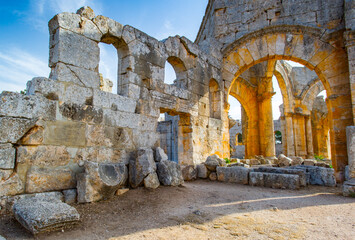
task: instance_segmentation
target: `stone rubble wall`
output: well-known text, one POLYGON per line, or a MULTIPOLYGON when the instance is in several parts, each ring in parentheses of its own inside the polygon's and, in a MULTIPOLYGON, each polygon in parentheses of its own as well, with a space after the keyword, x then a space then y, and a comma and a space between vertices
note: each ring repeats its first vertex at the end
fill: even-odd
MULTIPOLYGON (((98 163, 121 163, 128 164, 133 152, 140 148, 155 148, 159 146, 159 134, 157 130, 158 116, 162 112, 180 116, 179 127, 179 164, 196 164, 203 161, 209 155, 217 152, 222 157, 229 157, 228 144, 228 125, 223 124, 226 114, 222 114, 221 120, 210 118, 209 101, 209 81, 213 78, 218 82, 220 91, 223 87, 220 71, 220 61, 202 52, 197 45, 184 37, 175 36, 159 41, 128 25, 124 26, 113 20, 103 16, 95 16, 91 8, 81 8, 77 13, 60 13, 49 21, 50 43, 49 65, 52 69, 49 78, 35 78, 28 82, 26 95, 4 91, 0 96, 0 197, 28 193, 35 193, 76 188, 76 174, 83 172, 83 162, 86 160, 98 163), (99 41, 112 44, 117 48, 119 60, 118 94, 100 91, 100 76, 98 71, 100 50, 98 46, 99 41), (167 59, 173 59, 172 64, 180 77, 175 85, 164 84, 164 66, 167 59)), ((222 96, 219 104, 223 105, 222 96)))

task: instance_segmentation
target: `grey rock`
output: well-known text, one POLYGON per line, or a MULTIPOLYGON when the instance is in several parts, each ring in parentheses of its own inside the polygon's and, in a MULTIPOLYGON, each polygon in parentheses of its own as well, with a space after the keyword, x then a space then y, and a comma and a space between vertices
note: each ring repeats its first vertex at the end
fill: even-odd
POLYGON ((353 178, 349 180, 344 182, 343 185, 343 196, 348 196, 355 197, 355 178, 353 178))
POLYGON ((299 184, 299 175, 289 174, 268 173, 266 172, 250 172, 249 177, 249 184, 253 186, 257 186, 274 188, 281 189, 299 189, 300 185, 299 184))
POLYGON ((176 163, 172 161, 162 161, 157 163, 157 173, 160 181, 162 185, 173 186, 175 186, 182 185, 184 182, 180 166, 176 163))
POLYGON ((0 197, 3 196, 10 196, 18 194, 23 193, 24 189, 24 185, 17 173, 4 181, 0 181, 0 197))
POLYGON ((0 144, 0 169, 13 169, 15 165, 15 148, 13 148, 12 144, 0 144))
POLYGON ((204 179, 208 178, 209 174, 209 171, 205 165, 206 164, 198 164, 197 166, 196 164, 197 174, 198 178, 202 178, 204 179))
POLYGON ((77 199, 79 203, 101 201, 99 200, 110 198, 113 196, 118 189, 126 184, 128 176, 128 172, 127 168, 125 164, 119 163, 104 163, 100 164, 92 162, 86 161, 84 164, 85 169, 85 173, 81 173, 77 174, 77 199))
POLYGON ((168 156, 167 155, 162 148, 158 147, 157 146, 155 153, 155 161, 158 162, 164 161, 168 160, 168 156))
POLYGON ((180 167, 182 168, 181 169, 184 181, 189 181, 196 180, 197 176, 197 168, 193 165, 185 165, 180 167))
POLYGON ((28 119, 11 117, 0 117, 0 143, 16 143, 34 126, 36 122, 36 120, 32 120, 28 119))
POLYGON ((72 204, 77 202, 77 190, 75 189, 66 189, 68 190, 63 190, 64 200, 64 202, 68 204, 72 204))
POLYGON ((216 155, 212 155, 208 157, 207 158, 206 162, 204 163, 206 166, 208 170, 212 171, 216 171, 216 168, 219 166, 225 166, 226 164, 224 160, 218 157, 218 155, 214 154, 216 155))
POLYGON ((140 148, 136 153, 136 157, 130 160, 129 163, 129 182, 131 186, 131 187, 136 188, 140 186, 143 182, 144 178, 149 175, 148 174, 156 172, 157 168, 153 157, 153 153, 152 149, 148 148, 140 148))
POLYGON ((282 154, 281 153, 278 157, 277 164, 281 167, 290 166, 292 163, 292 159, 289 158, 282 154))
POLYGON ((158 178, 158 174, 157 176, 156 172, 152 172, 154 173, 147 174, 149 175, 144 178, 144 187, 150 189, 155 189, 159 187, 160 185, 159 179, 158 178))
POLYGON ((295 157, 289 157, 292 159, 292 163, 290 164, 293 166, 298 165, 302 165, 304 161, 305 160, 301 157, 293 156, 295 157))
POLYGON ((286 168, 268 167, 261 167, 253 169, 253 172, 265 172, 270 173, 285 174, 289 174, 298 175, 299 177, 300 182, 299 183, 301 187, 306 186, 307 184, 307 177, 305 171, 301 169, 290 169, 286 168))
POLYGON ((32 234, 36 234, 44 232, 52 231, 75 224, 79 222, 80 216, 76 209, 63 202, 54 202, 44 201, 39 199, 33 198, 23 199, 16 202, 13 207, 13 213, 15 217, 20 223, 23 227, 30 231, 32 234))
POLYGON ((82 16, 83 17, 87 17, 85 18, 91 19, 95 18, 95 14, 93 10, 88 6, 85 6, 81 7, 81 8, 77 10, 76 14, 78 14, 82 16))
POLYGON ((350 180, 351 179, 350 176, 350 171, 349 166, 348 164, 345 168, 344 172, 345 180, 346 181, 350 180))
POLYGON ((336 179, 334 175, 334 169, 330 168, 326 168, 314 166, 310 166, 300 165, 299 166, 295 166, 291 168, 299 169, 305 171, 307 178, 307 183, 313 185, 329 186, 332 187, 336 186, 336 179))
POLYGON ((350 178, 355 178, 355 126, 349 126, 347 127, 346 127, 347 145, 348 160, 349 170, 349 174, 350 178))
POLYGON ((211 172, 209 176, 209 179, 212 181, 216 181, 217 179, 217 173, 215 172, 211 172))
POLYGON ((303 165, 308 166, 314 166, 316 162, 316 161, 312 159, 305 159, 303 163, 303 165))
POLYGON ((217 167, 217 176, 219 181, 234 183, 244 184, 248 184, 249 178, 249 174, 250 170, 251 169, 242 167, 236 166, 234 167, 217 167))

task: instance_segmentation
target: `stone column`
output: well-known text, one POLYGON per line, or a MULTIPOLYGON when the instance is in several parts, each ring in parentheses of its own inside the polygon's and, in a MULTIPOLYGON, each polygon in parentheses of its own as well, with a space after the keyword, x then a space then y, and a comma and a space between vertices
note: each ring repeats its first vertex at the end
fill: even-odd
POLYGON ((313 158, 314 154, 313 148, 312 133, 312 129, 311 120, 310 116, 305 116, 306 126, 306 138, 307 154, 307 158, 313 158))
POLYGON ((294 139, 293 124, 292 115, 288 113, 287 113, 285 117, 286 121, 286 139, 285 139, 287 143, 287 156, 295 156, 295 150, 294 139))
POLYGON ((259 107, 259 116, 260 120, 259 122, 260 140, 261 154, 265 156, 266 157, 271 157, 275 156, 275 141, 273 121, 272 106, 271 98, 276 93, 272 92, 267 92, 258 97, 259 107))

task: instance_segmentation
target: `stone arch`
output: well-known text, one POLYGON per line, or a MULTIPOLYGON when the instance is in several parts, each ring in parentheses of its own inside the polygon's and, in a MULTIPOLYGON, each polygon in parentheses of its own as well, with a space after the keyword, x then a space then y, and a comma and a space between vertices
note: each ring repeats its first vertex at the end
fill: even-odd
POLYGON ((289 78, 287 73, 284 67, 280 62, 281 61, 277 61, 275 68, 274 74, 278 82, 281 92, 283 99, 283 101, 284 111, 288 113, 289 111, 290 113, 293 108, 293 102, 292 85, 289 78))
POLYGON ((316 81, 312 81, 302 93, 301 97, 302 101, 302 104, 305 105, 310 112, 312 111, 313 105, 316 98, 321 91, 325 90, 323 85, 321 81, 318 79, 314 80, 316 81))
POLYGON ((209 83, 209 94, 210 112, 210 117, 218 119, 221 119, 221 92, 218 83, 215 79, 211 79, 209 83))
POLYGON ((321 31, 315 28, 298 26, 276 26, 253 32, 232 43, 223 50, 223 77, 229 92, 231 91, 234 82, 237 81, 239 75, 247 69, 256 64, 270 59, 283 60, 291 60, 303 64, 311 70, 314 70, 323 84, 328 94, 328 103, 332 111, 330 112, 331 140, 331 147, 333 166, 337 172, 342 172, 347 164, 346 133, 346 126, 353 125, 353 119, 351 105, 351 101, 347 55, 343 48, 337 47, 336 43, 327 42, 327 36, 321 31))
POLYGON ((173 67, 177 78, 174 82, 174 85, 181 88, 186 89, 188 88, 187 79, 187 70, 183 61, 179 58, 174 56, 169 56, 166 61, 173 67))

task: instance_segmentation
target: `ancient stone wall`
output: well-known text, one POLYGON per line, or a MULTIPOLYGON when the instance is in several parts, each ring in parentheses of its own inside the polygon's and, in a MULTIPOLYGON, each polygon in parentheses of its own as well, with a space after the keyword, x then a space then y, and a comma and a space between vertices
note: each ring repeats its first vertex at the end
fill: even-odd
POLYGON ((220 62, 200 51, 198 46, 184 37, 178 36, 159 41, 128 25, 124 26, 113 20, 103 16, 96 16, 90 8, 84 7, 76 13, 62 13, 57 15, 49 22, 50 42, 49 64, 51 71, 49 78, 35 78, 27 84, 27 94, 4 92, 0 94, 0 120, 1 124, 0 155, 0 196, 68 189, 76 187, 76 174, 83 171, 83 161, 122 163, 128 164, 133 152, 140 148, 154 148, 159 146, 158 118, 161 112, 179 117, 178 128, 178 148, 180 164, 196 164, 206 160, 207 156, 216 153, 223 157, 229 157, 228 125, 225 120, 227 116, 222 107, 223 101, 215 98, 214 105, 219 104, 219 119, 210 118, 209 89, 209 80, 214 79, 218 85, 219 97, 223 98, 220 62), (117 49, 119 62, 118 80, 117 84, 118 94, 106 92, 100 89, 99 60, 99 42, 111 44, 117 49), (164 83, 164 66, 166 61, 170 62, 174 68, 178 78, 175 84, 171 85, 164 83))

